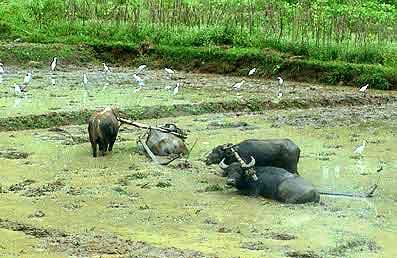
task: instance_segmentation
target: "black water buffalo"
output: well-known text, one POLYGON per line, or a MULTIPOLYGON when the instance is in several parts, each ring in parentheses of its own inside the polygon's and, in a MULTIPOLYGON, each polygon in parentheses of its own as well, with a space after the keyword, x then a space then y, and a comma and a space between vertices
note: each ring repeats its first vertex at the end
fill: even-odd
POLYGON ((88 124, 88 131, 93 153, 93 157, 97 157, 97 143, 99 146, 99 150, 102 156, 107 150, 112 151, 113 146, 117 136, 120 125, 119 121, 118 121, 115 113, 112 109, 108 107, 103 110, 104 111, 94 113, 89 119, 88 124))
POLYGON ((263 166, 255 167, 257 180, 253 180, 246 172, 239 163, 235 162, 224 168, 228 178, 226 183, 230 186, 234 186, 242 192, 248 195, 259 195, 286 203, 296 203, 319 202, 320 198, 320 193, 316 190, 314 186, 306 181, 301 177, 291 173, 282 168, 267 166, 263 166))
MULTIPOLYGON (((270 166, 283 168, 292 173, 298 173, 297 169, 297 165, 300 155, 300 149, 294 142, 288 139, 271 139, 267 140, 250 139, 242 141, 240 144, 233 145, 234 150, 239 154, 244 161, 249 162, 252 156, 256 162, 256 166, 270 166)), ((237 161, 230 148, 230 144, 226 144, 215 147, 207 157, 206 164, 208 165, 213 164, 217 164, 224 159, 225 164, 230 164, 237 161)))

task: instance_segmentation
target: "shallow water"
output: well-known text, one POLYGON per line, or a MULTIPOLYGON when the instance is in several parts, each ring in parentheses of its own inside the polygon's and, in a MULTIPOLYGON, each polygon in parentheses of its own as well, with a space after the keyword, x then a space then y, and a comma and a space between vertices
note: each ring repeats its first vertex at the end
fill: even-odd
MULTIPOLYGON (((91 158, 89 142, 66 146, 64 139, 55 132, 40 130, 0 133, 0 146, 1 150, 13 148, 17 151, 31 153, 28 159, 0 159, 2 189, 7 189, 13 184, 29 179, 37 181, 24 190, 2 192, 0 218, 35 225, 46 228, 61 229, 78 235, 86 232, 113 233, 124 239, 141 240, 163 247, 171 247, 201 251, 208 257, 215 255, 222 257, 297 257, 307 255, 326 257, 397 257, 397 252, 394 247, 397 230, 396 180, 397 163, 393 158, 397 150, 396 121, 351 124, 335 128, 331 121, 319 128, 312 126, 275 126, 268 117, 278 117, 277 111, 258 115, 216 115, 192 116, 158 120, 144 121, 149 124, 160 124, 166 122, 176 122, 179 126, 190 130, 188 141, 190 145, 198 138, 199 142, 191 154, 192 169, 179 169, 174 166, 160 167, 152 164, 146 158, 134 152, 136 136, 142 131, 126 128, 121 131, 113 153, 97 159, 91 158), (246 138, 290 138, 301 147, 302 155, 299 165, 300 174, 322 190, 349 192, 364 192, 375 183, 380 185, 371 199, 322 196, 322 204, 296 205, 281 204, 267 199, 242 196, 232 189, 223 188, 225 180, 217 174, 221 171, 216 166, 206 167, 201 161, 213 147, 226 142, 236 143, 246 138), (63 182, 65 186, 40 196, 25 196, 30 189, 58 180, 63 182), (214 125, 229 125, 241 121, 248 122, 248 127, 214 129, 214 125), (361 158, 354 156, 353 151, 365 139, 369 142, 361 158), (41 218, 28 217, 37 210, 44 210, 45 216, 41 218), (205 191, 206 187, 221 185, 221 191, 205 191), (159 182, 169 182, 170 186, 164 188, 157 186, 159 182), (143 176, 135 177, 139 171, 143 176), (376 172, 382 166, 382 172, 376 172)), ((26 253, 44 254, 36 245, 45 243, 45 239, 27 237, 5 230, 15 245, 0 250, 2 254, 9 253, 15 255, 22 250, 26 253)), ((72 126, 65 129, 86 138, 85 127, 72 126)), ((46 251, 52 253, 59 251, 55 246, 46 251)), ((75 252, 74 248, 68 248, 69 253, 75 252)))
MULTIPOLYGON (((196 74, 177 71, 172 79, 168 79, 163 70, 148 70, 139 75, 146 82, 142 90, 135 92, 139 87, 132 77, 135 69, 114 68, 112 73, 106 74, 101 71, 101 67, 82 67, 66 66, 53 73, 43 69, 23 70, 18 67, 6 67, 6 73, 0 78, 0 117, 45 113, 53 111, 73 111, 83 109, 95 109, 107 106, 115 106, 121 108, 140 106, 167 105, 219 101, 238 100, 252 96, 261 97, 275 101, 279 101, 277 95, 280 88, 276 82, 253 77, 246 78, 205 74, 196 74), (33 74, 31 82, 28 86, 28 93, 20 96, 15 96, 14 89, 14 84, 22 84, 25 75, 29 70, 33 74), (239 91, 232 90, 232 85, 243 80, 246 82, 239 91), (177 96, 172 95, 177 82, 181 82, 181 88, 177 96), (88 83, 86 88, 83 84, 83 73, 87 73, 88 83), (52 86, 52 78, 56 84, 52 86)), ((283 94, 283 99, 293 99, 329 95, 358 94, 357 89, 342 87, 330 87, 326 86, 291 82, 286 81, 282 88, 283 94)), ((390 94, 389 92, 374 91, 373 93, 385 95, 390 94)))

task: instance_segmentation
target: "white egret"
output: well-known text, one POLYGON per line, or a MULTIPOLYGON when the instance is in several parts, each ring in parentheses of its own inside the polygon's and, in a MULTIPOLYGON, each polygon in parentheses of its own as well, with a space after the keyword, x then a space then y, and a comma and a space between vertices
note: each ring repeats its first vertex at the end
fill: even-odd
POLYGON ((105 73, 110 73, 111 72, 110 69, 106 64, 107 63, 101 63, 103 64, 104 72, 105 73))
POLYGON ((250 76, 255 74, 257 69, 258 68, 254 68, 250 70, 248 74, 250 76))
POLYGON ((279 99, 283 96, 283 92, 280 90, 279 89, 277 96, 279 99))
POLYGON ((28 72, 25 76, 23 83, 24 85, 28 85, 30 82, 32 78, 32 73, 28 72))
POLYGON ((284 81, 281 77, 277 77, 278 82, 279 86, 282 86, 284 82, 284 81))
POLYGON ((361 92, 365 92, 369 86, 369 84, 367 84, 363 86, 358 90, 361 92))
POLYGON ((178 94, 179 90, 180 84, 181 83, 177 82, 176 86, 173 91, 173 94, 174 96, 178 94))
POLYGON ((140 65, 137 69, 136 75, 137 74, 138 74, 142 72, 147 66, 145 65, 140 65))
POLYGON ((171 69, 167 68, 166 68, 164 69, 167 75, 168 79, 171 79, 172 75, 176 72, 171 69))
POLYGON ((57 57, 54 57, 51 63, 51 70, 54 71, 55 71, 57 64, 57 57))
POLYGON ((0 74, 4 74, 5 72, 3 63, 0 63, 0 74))
POLYGON ((87 87, 88 83, 88 80, 87 75, 85 72, 83 75, 83 81, 84 87, 87 87))
POLYGON ((246 82, 243 80, 242 81, 237 83, 233 85, 233 89, 238 90, 242 87, 241 86, 246 82))
POLYGON ((135 74, 133 74, 133 77, 136 82, 137 82, 140 87, 141 87, 145 86, 144 81, 142 78, 135 74))
POLYGON ((140 86, 132 92, 135 92, 133 93, 139 92, 142 88, 142 86, 140 86))
POLYGON ((355 154, 363 155, 362 154, 365 148, 367 142, 364 138, 362 145, 358 146, 354 151, 354 155, 355 154))
POLYGON ((22 94, 21 87, 19 85, 15 84, 14 87, 14 91, 16 95, 18 95, 22 94))

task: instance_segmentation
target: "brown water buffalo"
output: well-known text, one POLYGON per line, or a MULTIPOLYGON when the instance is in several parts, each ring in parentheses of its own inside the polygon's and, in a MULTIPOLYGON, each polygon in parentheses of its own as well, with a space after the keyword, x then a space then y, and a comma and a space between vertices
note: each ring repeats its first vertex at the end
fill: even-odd
POLYGON ((88 131, 93 153, 93 157, 97 157, 97 143, 99 146, 99 150, 102 156, 104 156, 104 153, 107 151, 111 152, 117 136, 120 125, 114 110, 107 106, 103 111, 94 113, 89 119, 88 124, 88 131))
MULTIPOLYGON (((146 139, 138 139, 144 148, 146 153, 157 163, 164 165, 168 164, 176 158, 169 161, 163 162, 159 161, 155 156, 162 156, 177 155, 177 157, 188 154, 188 150, 183 139, 173 134, 154 129, 150 129, 145 135, 146 139)), ((184 135, 182 131, 176 125, 172 124, 167 124, 159 128, 165 129, 170 132, 174 132, 179 134, 184 135)))

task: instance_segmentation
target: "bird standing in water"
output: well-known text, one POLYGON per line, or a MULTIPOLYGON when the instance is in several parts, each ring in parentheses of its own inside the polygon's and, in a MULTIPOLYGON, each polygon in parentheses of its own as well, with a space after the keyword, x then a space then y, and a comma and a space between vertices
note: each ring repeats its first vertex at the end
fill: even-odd
POLYGON ((176 86, 173 91, 173 94, 174 96, 178 94, 179 90, 180 84, 181 83, 177 82, 176 86))
POLYGON ((87 75, 85 72, 83 75, 83 84, 86 89, 88 85, 88 80, 87 75))
POLYGON ((241 82, 234 84, 232 88, 236 90, 239 90, 244 83, 246 81, 242 80, 241 82))
POLYGON ((110 73, 111 72, 109 67, 104 63, 101 64, 103 64, 104 72, 105 73, 110 73))
POLYGON ((51 71, 55 71, 57 64, 57 57, 54 57, 51 63, 51 67, 50 65, 51 71))
POLYGON ((171 79, 172 75, 175 73, 172 69, 168 68, 166 68, 164 69, 167 75, 167 78, 170 79, 171 79))
POLYGON ((354 154, 362 155, 363 152, 365 148, 367 141, 365 140, 364 139, 362 145, 358 146, 354 151, 354 154))
POLYGON ((369 84, 367 84, 363 86, 358 90, 361 92, 366 92, 366 91, 369 86, 369 84))
POLYGON ((32 78, 32 73, 28 72, 25 76, 23 84, 26 85, 28 85, 30 82, 32 78))
POLYGON ((279 87, 280 86, 282 86, 284 82, 284 81, 281 77, 277 77, 279 87))

